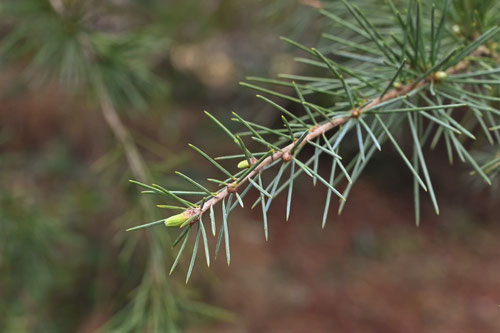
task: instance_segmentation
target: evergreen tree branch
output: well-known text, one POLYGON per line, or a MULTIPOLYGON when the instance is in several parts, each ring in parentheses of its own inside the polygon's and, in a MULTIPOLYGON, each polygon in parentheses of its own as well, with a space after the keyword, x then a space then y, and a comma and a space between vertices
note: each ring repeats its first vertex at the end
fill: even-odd
MULTIPOLYGON (((402 86, 398 89, 392 89, 382 94, 377 98, 359 108, 350 109, 349 115, 341 117, 335 117, 328 122, 310 129, 306 137, 301 141, 294 142, 275 152, 263 160, 249 173, 241 178, 236 178, 234 182, 205 202, 203 206, 195 209, 187 209, 185 217, 193 220, 189 223, 195 223, 199 221, 199 217, 209 210, 213 206, 222 201, 232 193, 235 193, 240 186, 250 181, 256 176, 265 168, 274 162, 281 160, 286 163, 289 159, 292 153, 314 139, 335 128, 341 126, 351 119, 357 119, 366 111, 374 108, 384 103, 406 96, 412 92, 439 79, 439 75, 444 76, 448 76, 460 73, 468 69, 472 60, 466 59, 454 66, 449 68, 444 72, 431 73, 425 78, 416 82, 411 82, 402 86)), ((485 57, 491 54, 490 50, 481 44, 475 51, 470 54, 471 57, 485 57)))
MULTIPOLYGON (((256 96, 281 114, 284 128, 274 129, 248 121, 235 114, 233 120, 246 127, 246 132, 235 133, 211 115, 206 113, 214 122, 241 150, 240 154, 213 158, 198 148, 189 145, 225 175, 223 179, 206 179, 222 187, 213 192, 183 174, 178 175, 196 187, 197 191, 168 191, 158 186, 133 182, 148 189, 142 193, 164 196, 179 203, 185 207, 181 213, 152 223, 140 225, 127 230, 147 228, 163 223, 168 227, 184 227, 174 245, 188 238, 188 230, 198 223, 206 212, 210 212, 212 234, 216 234, 214 206, 221 202, 223 221, 218 232, 215 250, 216 257, 224 241, 228 266, 230 258, 227 215, 240 204, 243 208, 243 199, 250 189, 256 189, 260 194, 251 207, 262 205, 264 237, 268 239, 268 211, 271 201, 283 191, 287 191, 286 220, 290 214, 294 181, 302 172, 312 178, 313 186, 318 181, 329 188, 321 225, 325 225, 332 193, 341 199, 338 212, 340 214, 355 183, 381 144, 389 141, 413 174, 417 225, 420 217, 420 187, 428 193, 438 214, 437 201, 431 177, 422 149, 427 139, 432 149, 440 138, 444 139, 450 162, 456 152, 462 162, 468 162, 488 185, 495 173, 487 174, 481 166, 489 160, 477 163, 464 145, 466 138, 476 139, 475 129, 486 131, 491 143, 494 135, 498 137, 496 118, 500 114, 493 103, 499 100, 492 94, 498 62, 494 39, 500 30, 495 24, 486 25, 472 38, 463 38, 452 31, 442 32, 448 10, 445 1, 438 26, 421 15, 421 3, 410 1, 405 19, 396 11, 400 32, 396 34, 383 23, 368 20, 367 16, 355 5, 342 1, 360 27, 326 11, 321 12, 341 27, 332 39, 335 44, 320 51, 283 38, 287 42, 313 58, 294 58, 297 62, 309 65, 328 76, 278 75, 278 79, 246 78, 260 85, 245 83, 240 84, 267 95, 283 99, 289 104, 303 108, 306 114, 298 115, 272 100, 260 95, 256 96), (408 158, 399 142, 401 128, 410 128, 413 144, 413 158, 408 158), (348 136, 357 138, 358 152, 347 162, 343 162, 338 150, 354 146, 343 141, 348 136), (318 172, 319 157, 324 153, 333 158, 329 181, 318 172), (266 148, 253 154, 247 147, 241 138, 250 138, 266 148), (242 159, 237 165, 240 171, 232 174, 219 160, 242 159), (278 164, 280 170, 268 184, 263 184, 263 173, 278 164), (297 97, 291 96, 261 85, 293 88, 297 97), (299 153, 306 145, 315 149, 308 160, 299 160, 299 153), (336 187, 345 179, 349 182, 341 193, 336 187), (176 195, 202 198, 191 202, 176 195), (321 105, 306 100, 311 94, 321 105), (427 26, 431 26, 430 35, 424 31, 427 26), (337 166, 341 169, 342 173, 334 173, 337 166)), ((198 248, 200 230, 193 241, 198 248)), ((186 249, 184 245, 178 252, 179 258, 186 249)), ((196 262, 191 254, 191 263, 196 262)))

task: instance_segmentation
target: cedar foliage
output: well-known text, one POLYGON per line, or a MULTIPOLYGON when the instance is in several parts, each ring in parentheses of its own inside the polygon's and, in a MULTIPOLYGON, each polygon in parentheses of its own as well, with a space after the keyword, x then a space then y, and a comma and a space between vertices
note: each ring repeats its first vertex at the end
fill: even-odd
POLYGON ((343 0, 333 2, 319 12, 332 22, 330 31, 323 34, 324 41, 316 48, 285 38, 281 40, 299 49, 303 55, 295 60, 310 67, 311 75, 280 74, 277 79, 250 77, 240 85, 256 90, 263 105, 269 105, 281 115, 283 128, 273 128, 246 120, 234 112, 232 120, 241 125, 242 131, 235 132, 208 112, 204 112, 236 146, 239 152, 232 155, 212 157, 208 152, 214 149, 190 145, 199 155, 210 162, 218 172, 218 178, 210 178, 204 184, 180 172, 176 173, 193 188, 188 191, 177 191, 136 181, 131 181, 145 189, 142 193, 163 196, 168 203, 157 207, 181 212, 166 218, 128 229, 135 230, 161 225, 182 228, 173 245, 180 247, 170 272, 176 268, 183 253, 190 257, 186 281, 190 278, 199 252, 203 252, 207 266, 213 253, 216 258, 223 246, 228 266, 230 262, 229 214, 238 206, 246 207, 244 200, 250 189, 258 191, 259 197, 250 207, 261 207, 264 237, 268 240, 269 220, 267 214, 272 200, 282 192, 287 196, 286 215, 288 220, 293 204, 294 182, 298 176, 304 174, 327 189, 321 225, 323 229, 330 218, 331 203, 339 199, 338 214, 343 210, 353 186, 376 153, 385 146, 395 149, 414 179, 415 222, 420 225, 420 201, 427 196, 439 215, 439 205, 424 152, 441 144, 445 145, 450 164, 458 162, 466 163, 471 172, 489 186, 500 170, 498 150, 500 140, 498 87, 500 75, 498 48, 500 12, 497 1, 447 0, 433 2, 407 1, 364 1, 354 2, 343 0), (323 175, 318 171, 319 161, 324 155, 331 159, 330 173, 323 175), (483 149, 483 137, 489 147, 488 158, 477 158, 474 149, 483 149), (298 105, 303 111, 300 115, 284 107, 285 103, 298 105), (216 238, 216 249, 209 249, 208 234, 216 238), (358 147, 356 154, 345 153, 354 141, 358 147), (412 142, 408 150, 403 143, 407 137, 412 142), (313 150, 312 154, 300 154, 304 150, 313 150), (221 210, 220 218, 216 217, 215 210, 221 210))

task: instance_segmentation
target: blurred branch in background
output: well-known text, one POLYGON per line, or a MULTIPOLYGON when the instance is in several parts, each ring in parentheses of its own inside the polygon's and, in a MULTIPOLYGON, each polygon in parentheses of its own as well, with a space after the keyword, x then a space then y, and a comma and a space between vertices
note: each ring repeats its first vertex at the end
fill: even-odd
MULTIPOLYGON (((128 176, 150 182, 150 173, 129 129, 121 118, 128 115, 121 110, 138 110, 150 107, 155 98, 165 93, 165 83, 154 72, 154 66, 164 58, 171 31, 170 26, 158 20, 149 21, 155 14, 153 4, 145 5, 127 1, 121 4, 97 1, 29 0, 3 1, 0 5, 1 28, 0 59, 3 69, 20 72, 16 84, 31 89, 56 84, 71 98, 83 103, 86 108, 98 105, 107 124, 120 145, 130 172, 128 176)), ((121 283, 123 290, 114 290, 120 297, 115 301, 103 294, 100 307, 110 305, 112 309, 84 309, 73 312, 68 320, 51 320, 50 330, 67 331, 76 324, 70 320, 81 320, 78 316, 88 314, 98 322, 89 325, 100 325, 119 308, 124 307, 105 329, 126 332, 167 330, 173 332, 185 324, 189 311, 216 315, 222 311, 188 300, 193 297, 187 293, 184 287, 167 278, 165 265, 169 257, 168 234, 147 233, 148 249, 136 246, 141 235, 120 240, 127 271, 133 269, 131 262, 139 260, 135 266, 138 272, 124 275, 128 281, 121 283), (136 288, 131 298, 126 288, 136 288), (100 317, 94 318, 93 311, 97 311, 100 317)), ((12 274, 29 277, 30 273, 15 272, 26 269, 33 273, 34 281, 46 280, 45 286, 38 284, 30 290, 26 279, 5 284, 1 305, 6 320, 0 320, 0 329, 10 331, 32 331, 46 325, 52 315, 30 310, 30 306, 47 305, 54 290, 68 288, 59 282, 59 278, 75 279, 69 274, 52 268, 69 268, 58 264, 58 257, 54 252, 67 247, 82 260, 87 260, 84 249, 77 250, 71 239, 80 233, 72 222, 64 221, 65 217, 44 218, 32 220, 22 217, 2 218, 2 261, 0 267, 3 277, 12 274), (18 256, 25 254, 48 256, 46 261, 29 260, 18 256), (23 237, 27 237, 28 247, 23 244, 23 237), (42 289, 46 294, 36 296, 42 289), (47 271, 42 273, 35 269, 47 271)), ((153 219, 155 214, 151 200, 141 198, 142 210, 130 208, 126 220, 120 219, 119 231, 132 221, 153 219)), ((5 192, 1 194, 4 214, 9 214, 11 204, 20 206, 25 199, 5 192)), ((126 206, 133 207, 138 199, 134 196, 126 206)), ((117 167, 115 177, 123 175, 123 167, 117 167)), ((41 196, 41 205, 46 205, 48 198, 41 196)), ((21 206, 26 215, 30 208, 21 206)), ((114 159, 114 164, 121 164, 120 159, 114 159)), ((11 133, 14 141, 19 133, 11 133)), ((171 167, 175 165, 175 159, 170 159, 171 167)), ((88 134, 98 134, 89 128, 88 134)), ((87 283, 76 288, 88 288, 87 283)), ((87 248, 95 245, 83 243, 87 248)), ((80 261, 71 259, 77 266, 80 261)), ((162 160, 170 157, 162 155, 162 160)))
POLYGON ((122 122, 108 96, 103 95, 100 99, 101 109, 104 117, 107 123, 122 146, 122 147, 125 152, 129 166, 133 175, 139 179, 148 179, 145 165, 143 159, 138 150, 129 132, 122 122))
MULTIPOLYGON (((267 12, 267 4, 250 1, 185 1, 7 0, 0 3, 0 58, 2 107, 0 111, 1 228, 0 259, 0 330, 21 332, 39 330, 42 326, 52 332, 93 331, 99 327, 120 332, 169 329, 173 331, 202 322, 207 316, 226 320, 232 318, 227 312, 197 301, 208 292, 188 289, 174 277, 167 278, 167 265, 173 261, 168 233, 147 232, 125 236, 124 230, 130 225, 159 218, 151 200, 128 190, 128 178, 160 181, 177 185, 179 181, 163 176, 190 158, 191 154, 178 149, 178 140, 189 136, 206 138, 204 130, 194 131, 201 107, 211 103, 215 109, 234 100, 252 110, 243 97, 233 97, 242 72, 264 73, 267 65, 282 66, 285 56, 266 46, 276 44, 268 26, 285 23, 283 12, 276 21, 258 25, 251 12, 267 12), (59 309, 61 302, 74 305, 62 314, 59 309), (12 279, 12 271, 20 278, 12 279)), ((198 166, 192 165, 194 172, 201 172, 198 166)))

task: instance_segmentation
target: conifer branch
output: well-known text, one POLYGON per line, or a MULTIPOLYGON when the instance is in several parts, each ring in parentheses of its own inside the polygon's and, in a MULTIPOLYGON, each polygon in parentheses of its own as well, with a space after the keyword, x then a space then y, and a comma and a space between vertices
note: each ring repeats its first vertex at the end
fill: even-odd
MULTIPOLYGON (((189 223, 195 223, 199 221, 199 218, 213 206, 222 201, 230 194, 235 192, 235 190, 257 175, 266 167, 276 161, 282 160, 284 163, 289 162, 289 157, 291 152, 303 146, 308 142, 313 140, 327 132, 335 128, 344 124, 349 120, 353 118, 358 118, 366 111, 372 109, 381 104, 398 98, 403 97, 423 86, 428 84, 436 79, 436 73, 432 73, 417 83, 411 82, 397 89, 395 88, 388 91, 372 101, 360 108, 351 109, 348 116, 332 119, 328 122, 310 129, 308 134, 302 142, 294 142, 275 152, 270 156, 266 158, 253 169, 249 174, 242 178, 234 180, 236 181, 230 184, 224 189, 205 202, 203 206, 196 209, 190 209, 186 210, 187 218, 198 216, 189 223)), ((447 76, 457 74, 466 70, 469 66, 471 61, 467 59, 448 69, 445 72, 447 76)), ((489 49, 481 45, 471 54, 471 57, 478 57, 489 56, 491 53, 489 49)))
MULTIPOLYGON (((224 243, 228 265, 230 261, 228 216, 237 205, 243 206, 243 199, 250 189, 256 189, 260 194, 251 207, 262 206, 264 237, 268 240, 268 211, 272 200, 283 191, 287 192, 286 221, 290 215, 294 180, 303 173, 312 178, 313 185, 321 182, 328 190, 323 214, 322 227, 326 224, 332 193, 341 199, 337 213, 342 212, 350 192, 378 148, 388 140, 413 175, 416 225, 420 219, 420 190, 427 192, 438 215, 439 208, 430 173, 423 151, 424 144, 429 143, 432 150, 439 140, 444 139, 450 163, 456 153, 462 162, 468 163, 487 184, 491 184, 490 178, 498 174, 497 159, 476 161, 464 144, 466 137, 476 141, 475 130, 482 130, 491 144, 500 140, 497 122, 500 111, 492 104, 500 100, 491 93, 498 80, 498 57, 495 43, 491 41, 500 31, 499 27, 490 24, 482 25, 473 38, 461 38, 443 27, 450 7, 447 0, 443 2, 441 17, 438 22, 433 4, 431 23, 421 12, 424 4, 410 0, 405 19, 389 1, 390 7, 400 31, 399 35, 382 24, 371 22, 361 9, 343 0, 344 5, 357 25, 345 20, 340 13, 320 12, 340 27, 338 35, 322 34, 337 46, 329 52, 335 57, 326 57, 323 52, 282 37, 286 42, 313 57, 295 58, 297 62, 309 65, 320 71, 325 71, 328 76, 309 76, 281 74, 275 79, 249 77, 248 82, 292 88, 296 95, 292 96, 261 86, 248 83, 240 84, 269 96, 279 98, 304 109, 305 114, 298 115, 267 97, 256 95, 274 110, 280 113, 284 128, 274 129, 248 121, 233 112, 233 120, 244 126, 247 131, 233 134, 224 124, 208 113, 211 119, 241 150, 240 154, 212 158, 196 146, 189 145, 223 174, 225 179, 206 179, 223 187, 213 192, 182 173, 177 174, 195 187, 193 191, 169 191, 159 186, 133 182, 148 189, 144 193, 160 195, 176 201, 183 211, 166 219, 128 229, 136 230, 163 223, 168 227, 184 227, 174 245, 184 239, 185 244, 191 228, 199 222, 193 253, 197 250, 203 214, 209 212, 212 233, 216 238, 215 257, 224 243), (349 162, 343 161, 338 150, 344 146, 343 141, 348 135, 357 140, 358 150, 349 162), (403 126, 409 129, 413 146, 413 156, 408 158, 399 142, 399 136, 394 130, 403 126), (319 170, 319 158, 323 153, 333 159, 329 177, 324 179, 319 170), (218 161, 241 158, 237 166, 241 171, 234 174, 218 161), (253 154, 241 138, 250 138, 267 149, 253 154), (222 207, 222 222, 217 233, 213 206, 220 203, 222 207), (264 185, 262 174, 278 164, 279 169, 273 179, 264 185), (308 97, 313 94, 326 97, 331 105, 317 105, 308 97), (299 154, 305 146, 312 148, 312 156, 307 160, 298 159, 299 154), (179 196, 203 197, 197 201, 185 200, 179 196), (336 187, 345 179, 347 183, 342 192, 336 187), (465 112, 465 116, 459 118, 457 112, 465 112)), ((188 277, 195 261, 192 255, 188 277)), ((178 257, 186 249, 183 245, 179 250, 178 257)))

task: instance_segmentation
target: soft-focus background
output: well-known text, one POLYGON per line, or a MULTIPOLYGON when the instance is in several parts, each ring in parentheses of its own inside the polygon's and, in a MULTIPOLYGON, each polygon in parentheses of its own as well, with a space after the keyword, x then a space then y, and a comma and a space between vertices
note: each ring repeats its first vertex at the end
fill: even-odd
MULTIPOLYGON (((93 332, 97 329, 127 331, 122 325, 136 315, 149 322, 162 323, 159 303, 178 304, 178 313, 168 315, 168 324, 190 332, 332 332, 500 332, 500 211, 498 195, 470 181, 468 172, 459 165, 450 167, 441 148, 428 156, 441 207, 441 216, 435 216, 429 202, 424 203, 421 227, 414 227, 411 177, 390 148, 382 152, 355 187, 342 216, 332 216, 323 231, 320 227, 325 190, 304 178, 295 188, 291 219, 284 222, 285 199, 277 199, 271 209, 269 243, 264 240, 259 211, 239 210, 230 220, 232 260, 229 268, 222 257, 208 270, 200 258, 188 287, 184 286, 186 263, 162 284, 155 277, 168 273, 173 257, 166 229, 160 226, 148 232, 126 233, 125 229, 169 214, 158 209, 151 214, 128 179, 135 178, 127 163, 125 152, 103 117, 101 94, 86 74, 96 68, 119 114, 145 161, 151 182, 176 186, 180 182, 171 174, 178 169, 200 180, 217 172, 186 147, 189 141, 215 156, 234 152, 232 143, 201 112, 207 109, 228 125, 233 110, 252 121, 273 125, 278 117, 254 97, 255 92, 237 85, 248 75, 274 76, 278 73, 305 73, 292 59, 297 52, 282 44, 280 34, 314 46, 326 24, 315 11, 320 1, 280 0, 90 1, 7 0, 0 2, 0 294, 0 332, 93 332), (90 40, 108 51, 106 42, 141 40, 137 44, 125 42, 106 54, 110 58, 88 55, 101 67, 79 67, 80 50, 62 41, 65 35, 91 27, 90 40), (130 77, 121 77, 120 66, 130 50, 148 52, 145 73, 151 68, 155 79, 137 73, 139 84, 134 88, 123 87, 130 77), (69 15, 59 9, 60 5, 74 9, 69 15), (63 28, 55 23, 64 15, 63 28), (131 94, 146 89, 140 97, 131 94)), ((170 331, 168 326, 131 325, 128 331, 170 331)))

